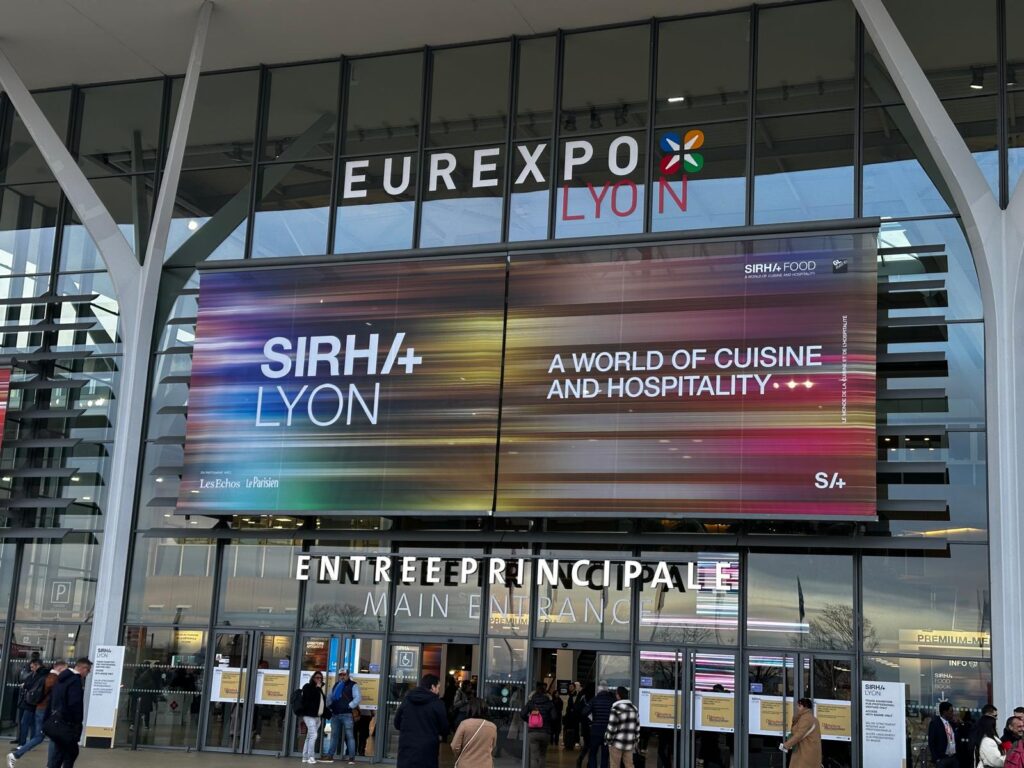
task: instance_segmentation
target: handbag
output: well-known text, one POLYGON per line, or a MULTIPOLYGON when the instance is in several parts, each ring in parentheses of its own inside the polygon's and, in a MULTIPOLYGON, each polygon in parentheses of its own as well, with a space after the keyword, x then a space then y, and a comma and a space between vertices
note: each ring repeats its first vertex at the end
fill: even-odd
POLYGON ((43 733, 57 743, 72 743, 78 740, 78 735, 76 727, 62 718, 59 711, 55 711, 42 723, 42 729, 43 733))
POLYGON ((455 761, 454 768, 458 768, 459 762, 464 754, 483 726, 485 722, 481 722, 480 724, 474 733, 470 738, 463 746, 458 757, 455 761))
POLYGON ((353 719, 353 722, 357 722, 361 719, 362 715, 357 705, 356 707, 351 707, 350 711, 353 719))

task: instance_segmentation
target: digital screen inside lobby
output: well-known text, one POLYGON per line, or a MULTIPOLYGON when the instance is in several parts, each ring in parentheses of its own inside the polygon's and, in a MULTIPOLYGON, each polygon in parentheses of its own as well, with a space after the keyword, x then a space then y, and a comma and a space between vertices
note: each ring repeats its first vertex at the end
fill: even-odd
POLYGON ((873 232, 458 258, 445 258, 203 273, 186 433, 186 464, 177 511, 184 514, 578 515, 727 518, 867 519, 876 515, 875 370, 876 246, 873 232))

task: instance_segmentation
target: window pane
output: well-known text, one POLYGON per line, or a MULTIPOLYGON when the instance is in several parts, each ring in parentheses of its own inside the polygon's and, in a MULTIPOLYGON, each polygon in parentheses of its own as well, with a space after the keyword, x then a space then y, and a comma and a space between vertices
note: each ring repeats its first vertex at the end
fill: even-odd
POLYGON ((263 159, 297 160, 313 157, 330 157, 334 152, 334 141, 337 125, 338 81, 340 64, 335 61, 321 64, 275 68, 269 71, 269 103, 262 155, 263 159))
MULTIPOLYGON (((154 178, 151 174, 133 176, 122 176, 95 180, 91 182, 94 189, 136 255, 141 254, 146 247, 151 210, 154 178)), ((105 265, 97 247, 74 211, 67 206, 68 221, 65 226, 62 241, 61 266, 62 270, 79 270, 102 269, 105 265)))
POLYGON ((1024 36, 1020 35, 1020 30, 1024 29, 1024 0, 1007 0, 1005 27, 1007 32, 1006 37, 1007 59, 1007 88, 1019 89, 1024 88, 1024 36))
POLYGON ((620 136, 606 135, 563 141, 557 168, 556 237, 568 237, 634 233, 643 231, 643 214, 645 202, 644 173, 646 158, 646 134, 638 132, 620 136), (587 162, 574 165, 566 162, 567 153, 578 160, 593 153, 587 162))
POLYGON ((501 232, 504 160, 499 147, 463 150, 428 153, 419 247, 430 247, 500 241, 501 232), (477 184, 474 188, 474 176, 477 184))
POLYGON ((679 123, 695 124, 701 121, 745 117, 747 113, 749 78, 750 15, 746 12, 671 21, 659 24, 656 110, 656 122, 661 125, 679 123))
POLYGON ((472 143, 501 142, 506 137, 509 79, 509 43, 491 44, 438 50, 433 53, 429 141, 431 146, 449 146, 472 143))
POLYGON ((204 624, 208 623, 212 599, 215 544, 202 540, 151 538, 139 536, 136 540, 126 611, 126 622, 155 623, 165 622, 204 624))
POLYGON ((326 253, 331 181, 331 162, 324 161, 298 164, 275 164, 260 168, 260 188, 255 217, 252 250, 253 258, 301 255, 317 255, 326 253))
MULTIPOLYGON (((386 630, 388 622, 387 602, 388 586, 385 582, 374 583, 372 567, 364 565, 360 570, 359 582, 342 583, 338 581, 320 582, 316 571, 310 571, 310 578, 306 584, 305 611, 303 627, 310 629, 340 629, 348 631, 360 630, 382 632, 386 630)), ((373 554, 368 550, 341 551, 333 548, 327 554, 344 558, 355 555, 373 554)), ((315 558, 311 561, 314 567, 319 567, 319 560, 315 558)))
POLYGON ((902 99, 877 50, 869 34, 864 34, 863 87, 863 97, 865 105, 901 103, 902 99))
MULTIPOLYGON (((9 101, 5 98, 9 137, 0 171, 0 182, 7 184, 52 180, 53 175, 20 118, 9 101)), ((32 94, 37 105, 46 117, 59 137, 64 137, 68 128, 68 115, 70 107, 70 91, 62 90, 32 94)))
POLYGON ((292 563, 297 550, 288 542, 258 543, 244 542, 225 545, 220 594, 218 598, 218 623, 222 625, 283 628, 295 626, 298 608, 298 587, 300 582, 294 578, 292 563))
MULTIPOLYGON (((1008 121, 1008 160, 1009 164, 1008 181, 1008 188, 1011 196, 1016 189, 1024 169, 1024 91, 1009 94, 1007 115, 1008 121)), ((1020 70, 1024 78, 1024 64, 1020 64, 1020 70)))
POLYGON ((640 615, 638 637, 641 642, 659 642, 680 645, 735 645, 738 639, 739 591, 739 563, 737 555, 702 555, 691 563, 680 563, 675 566, 684 583, 695 582, 699 588, 682 590, 644 585, 640 591, 640 615), (725 575, 726 590, 717 589, 718 572, 725 575))
POLYGON ((985 657, 990 655, 990 621, 988 612, 989 566, 986 546, 970 544, 951 544, 948 552, 906 555, 865 555, 863 561, 864 651, 873 651, 985 657))
MULTIPOLYGON (((424 583, 426 563, 422 558, 416 563, 415 582, 408 584, 398 584, 395 591, 395 603, 392 609, 394 631, 438 636, 444 633, 470 634, 475 635, 479 633, 481 620, 482 588, 474 579, 453 585, 433 585, 424 583)), ((386 622, 387 604, 386 599, 379 614, 386 622)))
POLYGON ((951 198, 907 109, 902 106, 865 109, 863 121, 863 145, 864 167, 863 212, 865 216, 879 216, 890 217, 931 215, 950 212, 951 198))
POLYGON ((339 173, 338 208, 337 212, 334 248, 335 253, 350 253, 411 248, 413 244, 417 156, 406 154, 396 156, 343 159, 339 173))
POLYGON ((745 218, 747 121, 707 125, 700 133, 703 138, 690 138, 692 127, 658 130, 657 137, 660 153, 659 166, 655 170, 654 188, 652 192, 652 230, 661 231, 743 225, 745 218), (681 159, 665 169, 679 153, 673 147, 684 146, 689 143, 695 144, 688 164, 681 159))
POLYGON ((513 148, 513 183, 509 214, 509 226, 508 239, 512 241, 547 240, 550 198, 550 149, 549 142, 518 145, 513 148))
POLYGON ((28 274, 49 271, 53 258, 54 240, 60 189, 56 182, 3 188, 0 198, 0 274, 28 274))
MULTIPOLYGON (((259 71, 250 71, 201 76, 198 84, 183 162, 184 168, 242 164, 249 164, 252 158, 258 97, 259 71)), ((183 81, 177 78, 172 84, 172 104, 178 105, 183 81)), ((168 130, 172 130, 176 106, 172 111, 168 130)))
POLYGON ((81 132, 79 144, 79 163, 84 173, 90 177, 147 171, 155 167, 159 140, 163 93, 163 80, 84 88, 81 93, 81 132))
POLYGON ((748 611, 747 627, 749 644, 753 646, 794 647, 833 650, 853 650, 856 640, 853 617, 853 565, 851 557, 842 555, 751 553, 748 559, 747 591, 748 611))
MULTIPOLYGON (((972 84, 993 94, 996 89, 995 63, 997 58, 996 41, 996 2, 973 2, 968 13, 962 2, 955 0, 885 0, 885 5, 912 52, 940 97, 970 95, 975 89, 972 84)), ((1014 38, 1014 27, 1009 27, 1008 40, 1014 38)))
POLYGON ((246 167, 182 172, 168 237, 167 254, 172 255, 175 266, 194 265, 204 260, 237 259, 244 258, 245 237, 250 194, 251 168, 246 167))
POLYGON ((343 153, 348 154, 407 151, 418 149, 421 102, 423 54, 418 53, 351 60, 348 64, 348 82, 343 153))
POLYGON ((552 128, 551 123, 554 105, 556 40, 551 36, 520 41, 518 57, 517 114, 515 133, 517 139, 550 137, 552 128))
MULTIPOLYGON (((2 590, 2 594, 9 595, 14 587, 14 580, 15 554, 16 546, 14 542, 6 541, 0 542, 0 590, 2 590)), ((5 604, 0 607, 0 620, 6 621, 8 618, 8 604, 5 604)))
POLYGON ((563 133, 583 132, 620 127, 623 131, 645 126, 647 122, 650 45, 650 26, 646 24, 635 26, 567 35, 565 39, 561 125, 563 133))
POLYGON ((23 555, 15 616, 20 620, 68 621, 85 621, 91 618, 94 602, 99 550, 95 537, 89 533, 69 534, 64 540, 38 540, 26 543, 23 555))
POLYGON ((847 218, 853 215, 853 114, 844 112, 758 120, 755 132, 755 223, 847 218))
POLYGON ((767 9, 760 12, 758 19, 757 110, 759 114, 792 112, 854 106, 855 38, 855 13, 851 3, 833 1, 767 9))
MULTIPOLYGON (((602 582, 601 565, 594 565, 595 572, 585 576, 589 583, 585 586, 574 585, 566 588, 562 579, 557 580, 555 587, 546 582, 538 588, 535 624, 537 637, 553 639, 574 639, 578 638, 612 640, 628 640, 630 635, 631 611, 630 590, 615 588, 621 582, 622 563, 612 563, 610 574, 610 587, 595 586, 602 582)), ((563 570, 569 566, 561 565, 563 570)))
POLYGON ((994 194, 998 200, 999 178, 998 141, 996 133, 998 121, 998 96, 989 96, 945 101, 944 105, 982 171, 994 194))

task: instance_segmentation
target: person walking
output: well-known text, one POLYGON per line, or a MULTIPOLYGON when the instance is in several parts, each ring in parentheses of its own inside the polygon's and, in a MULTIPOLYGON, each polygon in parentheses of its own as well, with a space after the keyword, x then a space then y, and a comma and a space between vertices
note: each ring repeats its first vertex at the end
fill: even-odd
POLYGON ((422 677, 419 687, 406 694, 395 715, 394 724, 399 733, 397 761, 397 768, 438 768, 438 753, 440 742, 448 734, 449 726, 444 702, 438 695, 440 677, 428 673, 422 677))
POLYGON ((558 692, 557 687, 551 690, 550 696, 552 703, 552 714, 550 726, 551 735, 550 742, 553 745, 557 745, 559 741, 559 736, 562 730, 562 723, 564 703, 558 692))
POLYGON ((17 742, 20 748, 33 739, 41 726, 36 720, 36 706, 43 695, 45 681, 48 671, 43 665, 41 659, 33 658, 29 663, 29 672, 22 680, 18 694, 18 733, 17 742))
POLYGON ((543 682, 537 682, 533 695, 522 708, 521 715, 522 720, 526 722, 528 731, 527 736, 529 760, 529 768, 546 768, 546 754, 550 741, 553 718, 553 704, 547 693, 547 685, 543 682))
POLYGON ((637 708, 629 699, 629 690, 620 685, 615 691, 616 701, 612 706, 602 742, 608 747, 610 768, 633 768, 633 755, 640 733, 639 714, 637 708))
POLYGON ((576 705, 580 692, 575 682, 570 682, 566 699, 565 710, 562 722, 563 726, 563 749, 568 750, 573 750, 579 741, 578 716, 576 705))
POLYGON ((938 717, 933 718, 929 724, 927 734, 927 743, 929 755, 932 764, 938 768, 957 768, 958 764, 956 753, 956 740, 955 731, 957 723, 953 706, 949 701, 944 701, 939 704, 938 717))
POLYGON ((323 719, 328 712, 324 687, 324 678, 322 672, 316 671, 301 689, 301 700, 299 714, 306 729, 306 735, 303 746, 302 759, 304 763, 313 764, 317 762, 315 754, 316 750, 316 742, 323 719))
POLYGON ((584 713, 590 720, 588 747, 589 751, 588 768, 609 768, 609 756, 608 749, 604 742, 604 736, 615 699, 609 689, 607 681, 603 680, 599 682, 596 694, 585 707, 584 713))
POLYGON ((493 768, 493 755, 497 741, 497 726, 487 718, 485 703, 477 697, 471 697, 463 710, 465 716, 457 727, 451 742, 451 747, 456 758, 455 768, 493 768))
POLYGON ((998 737, 996 715, 993 708, 991 713, 984 714, 979 719, 972 742, 973 755, 977 768, 1003 768, 1005 761, 1005 756, 998 737))
POLYGON ((34 703, 33 712, 33 734, 26 743, 7 755, 7 768, 13 768, 17 760, 44 740, 45 736, 42 729, 49 703, 50 693, 59 673, 66 668, 66 663, 58 660, 50 671, 40 667, 42 677, 38 687, 32 689, 23 699, 26 703, 34 703))
POLYGON ((49 759, 47 768, 73 768, 79 753, 79 741, 81 737, 84 721, 84 699, 85 681, 92 668, 92 662, 86 657, 81 657, 76 661, 73 669, 66 669, 61 672, 52 688, 50 700, 50 713, 44 723, 44 732, 50 737, 54 744, 53 754, 49 759))
POLYGON ((580 737, 581 749, 576 762, 576 768, 582 768, 584 762, 588 760, 590 749, 590 719, 587 710, 593 695, 593 688, 585 689, 581 682, 577 681, 576 719, 577 723, 577 731, 580 737))
POLYGON ((788 768, 820 768, 822 761, 822 754, 820 725, 813 713, 813 701, 808 698, 800 698, 797 703, 796 710, 792 724, 790 737, 780 744, 780 750, 787 752, 792 750, 793 754, 788 764, 788 768))
POLYGON ((354 727, 354 713, 361 700, 361 694, 358 686, 351 677, 347 668, 341 668, 338 673, 338 679, 332 689, 328 701, 328 707, 330 712, 332 737, 329 748, 321 762, 331 763, 338 754, 344 737, 344 750, 342 757, 347 754, 349 766, 355 764, 356 749, 354 727))

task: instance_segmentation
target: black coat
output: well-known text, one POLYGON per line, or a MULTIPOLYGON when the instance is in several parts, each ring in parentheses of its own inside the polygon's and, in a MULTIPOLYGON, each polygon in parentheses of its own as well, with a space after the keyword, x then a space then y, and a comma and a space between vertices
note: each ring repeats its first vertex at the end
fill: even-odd
POLYGON ((325 716, 330 714, 326 704, 326 698, 322 687, 318 687, 310 681, 305 684, 301 689, 302 695, 299 715, 305 717, 316 717, 325 716), (323 715, 321 715, 321 702, 323 702, 323 715))
POLYGON ((596 694, 586 707, 584 711, 584 715, 591 716, 591 728, 597 728, 603 731, 606 727, 609 719, 612 706, 616 700, 610 691, 605 690, 596 694))
MULTIPOLYGON (((929 724, 927 735, 928 748, 932 762, 936 762, 946 756, 946 751, 948 740, 944 725, 940 716, 934 716, 929 724)), ((955 725, 951 723, 951 728, 955 729, 955 725)), ((954 745, 956 743, 954 734, 954 745)))
POLYGON ((530 731, 551 731, 553 726, 554 716, 554 706, 550 697, 544 693, 535 693, 522 709, 521 714, 522 720, 528 723, 530 713, 536 709, 541 714, 543 721, 543 727, 539 729, 529 728, 530 731))
POLYGON ((400 705, 395 716, 394 726, 399 732, 397 768, 437 768, 439 743, 449 729, 445 705, 442 699, 428 689, 419 686, 407 694, 400 705))
POLYGON ((84 721, 84 679, 70 669, 65 669, 59 676, 51 691, 50 704, 50 711, 59 712, 62 720, 67 723, 80 729, 84 721))

